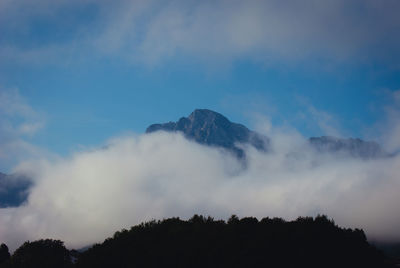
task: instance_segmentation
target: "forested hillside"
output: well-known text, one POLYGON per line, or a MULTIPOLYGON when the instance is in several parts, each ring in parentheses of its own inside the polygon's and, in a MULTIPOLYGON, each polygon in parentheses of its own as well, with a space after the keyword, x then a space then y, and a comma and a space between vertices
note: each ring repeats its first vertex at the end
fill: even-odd
POLYGON ((382 253, 369 244, 363 231, 358 229, 344 229, 337 226, 325 216, 312 217, 301 217, 294 221, 287 222, 279 218, 265 218, 259 221, 255 218, 249 217, 240 219, 233 215, 227 222, 206 217, 196 215, 187 221, 176 218, 171 218, 160 221, 150 221, 133 227, 129 230, 118 231, 113 236, 81 253, 66 250, 62 242, 55 240, 41 240, 33 242, 27 242, 14 252, 10 259, 6 254, 1 254, 2 267, 393 267, 382 253))

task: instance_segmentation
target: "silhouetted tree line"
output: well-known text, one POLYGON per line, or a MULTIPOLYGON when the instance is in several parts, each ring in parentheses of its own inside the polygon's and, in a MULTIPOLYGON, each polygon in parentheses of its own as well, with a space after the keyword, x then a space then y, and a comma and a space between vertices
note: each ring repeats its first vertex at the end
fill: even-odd
POLYGON ((49 239, 25 243, 10 256, 7 246, 2 244, 0 248, 0 267, 392 267, 383 254, 367 242, 364 232, 358 229, 353 230, 340 228, 325 216, 309 217, 301 217, 294 221, 287 222, 279 218, 264 218, 260 221, 253 217, 239 218, 233 215, 227 222, 209 217, 195 215, 187 221, 177 218, 171 218, 160 221, 150 221, 133 227, 129 230, 123 230, 116 232, 112 238, 106 239, 103 243, 95 245, 80 254, 76 251, 68 251, 64 246, 62 241, 49 239))
POLYGON ((65 248, 63 242, 59 240, 46 239, 32 242, 26 242, 15 251, 12 256, 10 256, 7 245, 1 244, 0 259, 0 267, 31 268, 53 268, 58 267, 62 268, 67 267, 72 267, 72 263, 71 252, 65 248))

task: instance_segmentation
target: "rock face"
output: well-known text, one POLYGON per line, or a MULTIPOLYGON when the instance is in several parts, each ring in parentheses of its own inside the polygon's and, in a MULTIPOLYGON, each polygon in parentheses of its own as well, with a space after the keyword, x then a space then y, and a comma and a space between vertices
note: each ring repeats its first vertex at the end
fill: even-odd
MULTIPOLYGON (((249 144, 261 151, 268 151, 270 143, 268 138, 260 134, 250 130, 243 125, 231 122, 224 116, 216 112, 205 109, 196 109, 187 117, 183 117, 176 122, 170 122, 162 124, 153 124, 147 128, 146 133, 151 133, 157 131, 178 132, 182 132, 186 138, 208 146, 222 147, 232 152, 240 158, 245 157, 245 151, 237 144, 249 144)), ((350 138, 346 139, 326 136, 320 137, 312 137, 308 140, 310 145, 319 153, 325 153, 347 155, 353 157, 365 159, 370 159, 388 156, 380 146, 376 142, 366 141, 356 138, 350 138)))
POLYGON ((365 159, 369 159, 383 157, 387 155, 380 146, 380 145, 375 142, 368 141, 364 141, 360 139, 356 138, 348 138, 346 139, 327 136, 323 136, 321 137, 311 137, 309 140, 311 146, 319 152, 324 153, 338 153, 347 154, 351 156, 365 159))
POLYGON ((19 206, 24 203, 27 199, 28 195, 28 191, 32 184, 30 180, 22 176, 14 175, 9 175, 0 173, 0 208, 11 207, 15 207, 19 206))
POLYGON ((244 151, 237 144, 249 144, 261 151, 267 151, 269 144, 269 140, 268 138, 250 130, 241 124, 233 123, 219 113, 205 109, 196 109, 187 117, 183 117, 176 122, 172 122, 161 124, 153 124, 147 128, 146 133, 151 133, 157 131, 182 132, 186 138, 193 140, 201 144, 224 148, 232 152, 240 158, 244 157, 244 151))

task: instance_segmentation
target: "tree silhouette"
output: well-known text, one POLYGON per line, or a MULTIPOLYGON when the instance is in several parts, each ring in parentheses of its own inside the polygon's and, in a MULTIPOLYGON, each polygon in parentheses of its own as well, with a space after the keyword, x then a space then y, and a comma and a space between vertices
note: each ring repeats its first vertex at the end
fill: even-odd
POLYGON ((71 267, 72 264, 69 252, 65 247, 62 241, 58 240, 47 239, 31 242, 26 242, 20 247, 16 250, 12 256, 10 261, 11 267, 22 268, 35 268, 39 267, 43 268, 64 267, 71 267))
POLYGON ((130 229, 116 232, 113 238, 107 239, 101 244, 96 245, 80 255, 75 267, 389 267, 385 262, 384 256, 367 242, 364 232, 360 230, 343 229, 336 226, 334 222, 325 216, 309 217, 300 217, 295 221, 287 222, 279 218, 265 218, 259 221, 253 217, 248 217, 240 219, 234 215, 226 222, 222 221, 217 221, 210 217, 195 215, 187 221, 176 218, 172 218, 159 221, 152 221, 135 226, 130 229))
POLYGON ((2 244, 0 246, 0 266, 10 259, 10 255, 9 250, 7 246, 8 245, 2 244))
POLYGON ((30 242, 25 242, 10 258, 7 246, 3 244, 0 247, 0 267, 4 268, 23 267, 75 267, 79 268, 128 267, 255 267, 361 267, 373 268, 394 267, 387 261, 382 253, 369 244, 363 231, 359 229, 352 230, 338 227, 334 222, 322 214, 315 217, 300 217, 294 221, 286 221, 280 218, 264 218, 259 220, 253 217, 239 218, 235 215, 231 216, 227 222, 199 215, 195 215, 187 221, 176 218, 171 218, 160 221, 153 220, 116 232, 113 237, 106 239, 103 243, 94 245, 83 253, 72 250, 68 252, 62 241, 49 239, 30 242))

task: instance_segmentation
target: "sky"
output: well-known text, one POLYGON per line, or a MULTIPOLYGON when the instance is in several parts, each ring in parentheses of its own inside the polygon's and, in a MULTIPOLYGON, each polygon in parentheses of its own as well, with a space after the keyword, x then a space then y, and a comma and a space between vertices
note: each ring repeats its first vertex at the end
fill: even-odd
MULTIPOLYGON (((208 108, 221 113, 234 122, 238 122, 280 141, 274 163, 277 176, 289 180, 294 173, 285 171, 281 157, 289 145, 297 146, 308 137, 326 135, 342 137, 358 137, 379 142, 389 153, 400 150, 400 112, 400 2, 396 0, 317 0, 213 1, 174 1, 36 0, 0 0, 0 172, 7 173, 25 171, 37 180, 37 185, 27 206, 20 210, 2 211, 8 215, 3 227, 19 221, 23 225, 0 238, 20 242, 25 238, 35 238, 24 229, 33 221, 39 235, 62 233, 61 238, 72 237, 73 231, 61 224, 59 229, 51 231, 48 226, 56 220, 58 208, 65 208, 67 216, 75 216, 65 204, 66 200, 81 200, 83 208, 93 207, 90 202, 77 196, 68 196, 64 191, 64 203, 53 194, 54 186, 49 177, 69 191, 80 192, 56 172, 70 169, 76 183, 86 182, 90 185, 91 176, 111 173, 119 168, 139 180, 125 184, 128 174, 116 180, 129 189, 133 187, 140 197, 145 193, 158 194, 157 189, 141 182, 150 176, 157 186, 161 171, 173 174, 178 162, 165 167, 160 159, 157 163, 162 166, 154 178, 150 169, 132 171, 115 156, 123 144, 128 143, 127 158, 138 164, 159 154, 153 150, 162 141, 177 144, 176 159, 184 159, 181 154, 196 151, 186 164, 202 174, 196 177, 216 177, 228 180, 238 171, 223 168, 230 160, 222 159, 218 152, 200 149, 177 138, 155 136, 146 140, 142 135, 149 124, 173 121, 188 115, 196 108, 208 108), (208 153, 221 167, 212 168, 212 175, 200 172, 206 165, 215 165, 205 158, 208 153), (43 228, 34 218, 44 212, 44 207, 51 212, 43 228), (98 163, 111 158, 107 169, 91 173, 98 163), (102 154, 100 149, 111 141, 117 142, 102 154), (137 153, 144 146, 149 152, 137 153), (18 233, 22 235, 17 239, 11 238, 18 233)), ((308 173, 308 163, 298 163, 305 193, 323 197, 322 189, 338 176, 347 172, 360 180, 353 183, 360 186, 354 190, 343 180, 327 196, 336 198, 346 192, 359 198, 353 207, 360 208, 362 189, 373 192, 366 166, 358 162, 350 167, 336 159, 333 165, 323 163, 316 173, 308 173), (320 174, 327 174, 326 185, 307 188, 320 174)), ((73 246, 95 241, 115 229, 152 216, 188 215, 194 210, 183 208, 175 210, 161 206, 153 208, 156 213, 149 215, 140 209, 121 223, 106 224, 82 240, 66 241, 73 246)), ((354 219, 337 211, 342 203, 325 198, 328 211, 349 226, 366 222, 372 233, 388 237, 375 227, 377 220, 364 216, 354 219)), ((284 205, 294 186, 279 186, 274 205, 265 211, 293 218, 297 214, 284 205)), ((248 187, 248 193, 259 197, 258 202, 247 200, 238 212, 242 214, 249 209, 261 216, 262 210, 263 190, 269 192, 268 184, 255 194, 252 188, 258 186, 257 180, 248 187)), ((399 163, 397 159, 371 166, 383 172, 378 174, 397 187, 396 169, 399 163)), ((259 178, 271 171, 257 165, 267 156, 255 156, 254 167, 239 178, 259 178)), ((376 195, 376 201, 381 197, 386 201, 372 204, 379 209, 397 200, 387 184, 376 195)), ((215 196, 225 196, 231 201, 239 186, 222 183, 215 196), (225 187, 232 187, 232 192, 223 194, 225 187)), ((101 219, 122 215, 120 203, 114 203, 98 214, 101 219)), ((211 211, 218 215, 228 214, 222 199, 201 206, 203 212, 217 203, 220 208, 211 211)), ((178 200, 171 199, 179 189, 172 189, 162 201, 171 208, 178 201, 190 202, 185 196, 178 200)), ((319 210, 307 199, 298 212, 314 214, 319 210)), ((99 198, 110 186, 105 184, 92 193, 99 198)), ((187 174, 183 172, 174 179, 180 183, 187 174)), ((195 206, 205 200, 200 197, 191 203, 195 206)), ((85 228, 98 218, 87 218, 85 228)), ((206 192, 210 185, 204 182, 200 184, 206 192)), ((311 161, 319 158, 312 155, 306 158, 311 161)), ((393 219, 392 225, 400 223, 399 219, 393 219)), ((145 197, 133 201, 147 202, 145 197)), ((398 212, 393 208, 388 213, 398 212)))
MULTIPOLYGON (((400 89, 400 20, 397 15, 400 4, 397 0, 374 1, 290 1, 284 4, 274 0, 260 1, 115 1, 111 4, 107 1, 17 1, 1 0, 0 5, 0 86, 3 115, 1 135, 13 136, 2 139, 18 139, 53 153, 66 155, 84 146, 97 146, 112 136, 127 132, 142 133, 152 123, 174 121, 189 114, 196 108, 208 108, 220 112, 233 121, 242 123, 252 128, 257 125, 254 115, 268 116, 275 125, 291 125, 307 136, 331 135, 379 140, 379 134, 374 133, 375 124, 383 119, 383 107, 391 101, 389 93, 400 89), (18 128, 21 123, 35 124, 30 133, 4 134, 4 128, 18 128), (7 112, 22 103, 32 111, 27 114, 7 112), (327 121, 332 127, 325 129, 320 121, 327 121), (10 103, 6 96, 15 102, 10 103)), ((16 160, 4 160, 0 170, 10 171, 16 160)), ((1 155, 16 155, 5 150, 1 155)))

